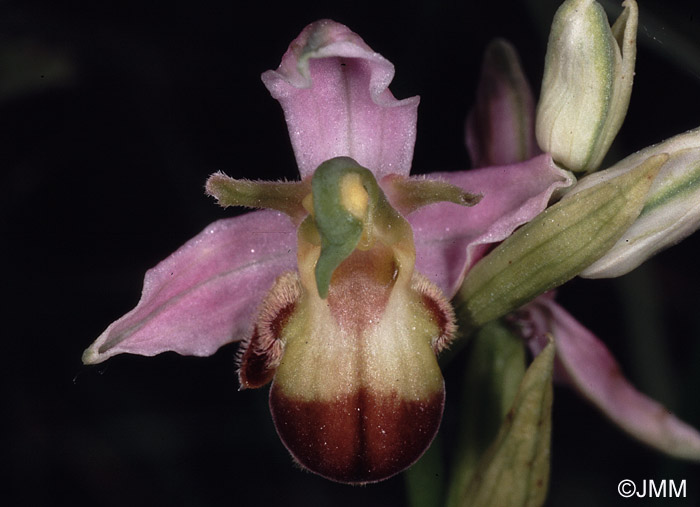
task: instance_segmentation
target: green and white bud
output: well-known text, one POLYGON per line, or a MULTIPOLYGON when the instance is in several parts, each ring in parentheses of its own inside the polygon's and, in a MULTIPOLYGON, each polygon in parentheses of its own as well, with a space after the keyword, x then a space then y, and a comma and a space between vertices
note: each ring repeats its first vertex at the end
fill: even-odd
POLYGON ((620 276, 632 270, 660 251, 679 242, 700 227, 700 127, 642 150, 626 158, 610 168, 582 179, 572 192, 578 192, 629 171, 645 159, 661 153, 668 153, 669 159, 659 172, 650 189, 639 217, 610 250, 600 259, 584 270, 580 275, 587 278, 603 278, 620 276))
POLYGON ((552 154, 555 161, 575 172, 592 172, 599 167, 622 123, 626 114, 632 89, 636 51, 636 36, 638 20, 637 3, 633 0, 625 0, 623 12, 611 28, 603 8, 593 0, 568 0, 556 12, 549 37, 541 95, 537 110, 536 125, 536 137, 541 149, 552 154))

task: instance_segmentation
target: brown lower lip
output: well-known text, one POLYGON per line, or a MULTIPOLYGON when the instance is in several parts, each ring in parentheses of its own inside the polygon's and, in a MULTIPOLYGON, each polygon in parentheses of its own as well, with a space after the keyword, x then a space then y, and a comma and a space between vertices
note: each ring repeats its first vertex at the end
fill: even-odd
POLYGON ((304 467, 331 480, 348 483, 363 483, 380 481, 398 473, 414 463, 429 446, 439 427, 444 405, 444 388, 424 400, 408 400, 400 398, 397 393, 379 395, 363 387, 356 393, 329 402, 296 400, 287 396, 273 383, 270 393, 270 408, 279 436, 296 460, 304 467))

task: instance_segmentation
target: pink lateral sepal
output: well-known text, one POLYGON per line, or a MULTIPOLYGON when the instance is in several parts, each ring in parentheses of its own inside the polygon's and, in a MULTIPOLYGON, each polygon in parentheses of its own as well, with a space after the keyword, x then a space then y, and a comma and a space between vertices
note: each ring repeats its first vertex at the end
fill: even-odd
POLYGON ((99 363, 117 354, 128 353, 151 356, 167 351, 174 351, 183 355, 209 356, 224 344, 242 339, 250 330, 258 305, 279 274, 296 267, 296 230, 288 217, 278 212, 265 210, 214 222, 171 255, 146 273, 141 299, 134 309, 110 325, 83 354, 83 362, 87 364, 99 363))
POLYGON ((555 301, 548 293, 522 308, 525 321, 534 326, 531 330, 535 350, 547 332, 554 336, 558 367, 561 371, 560 378, 575 389, 613 422, 630 435, 646 444, 672 456, 685 459, 700 461, 700 432, 679 419, 663 406, 640 392, 624 377, 619 365, 605 345, 555 301))

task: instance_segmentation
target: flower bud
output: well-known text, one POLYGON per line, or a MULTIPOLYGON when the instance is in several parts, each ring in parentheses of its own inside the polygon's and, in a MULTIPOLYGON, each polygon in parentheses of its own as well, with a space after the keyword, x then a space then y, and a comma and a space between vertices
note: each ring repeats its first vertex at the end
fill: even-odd
POLYGON ((700 227, 700 129, 695 129, 640 151, 626 158, 610 168, 582 179, 572 192, 578 192, 629 171, 645 159, 660 153, 668 153, 669 159, 659 172, 650 189, 639 217, 607 253, 580 274, 587 278, 600 278, 620 276, 632 270, 660 251, 679 242, 700 227))
POLYGON ((627 0, 622 3, 625 9, 611 29, 603 8, 593 0, 568 0, 557 11, 551 29, 546 56, 541 95, 537 110, 536 137, 542 150, 551 153, 555 161, 571 170, 591 172, 599 167, 623 121, 628 107, 632 86, 636 53, 636 37, 638 14, 636 1, 627 0))
POLYGON ((486 48, 479 81, 475 103, 467 118, 466 129, 466 143, 474 167, 512 164, 530 159, 539 153, 534 134, 534 100, 531 88, 523 71, 516 49, 505 39, 495 39, 486 48))

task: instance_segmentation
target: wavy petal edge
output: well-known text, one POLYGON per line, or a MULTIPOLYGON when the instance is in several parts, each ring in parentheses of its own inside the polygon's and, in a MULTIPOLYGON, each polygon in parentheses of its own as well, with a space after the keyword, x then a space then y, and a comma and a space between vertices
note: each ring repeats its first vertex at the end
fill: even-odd
POLYGON ((370 48, 359 36, 342 24, 326 19, 309 24, 290 45, 277 70, 268 70, 260 77, 272 96, 280 102, 283 108, 296 158, 302 178, 309 177, 322 162, 338 156, 349 156, 365 167, 370 168, 378 179, 390 173, 408 175, 411 165, 416 132, 418 96, 400 100, 395 99, 388 88, 394 76, 394 65, 370 48))

